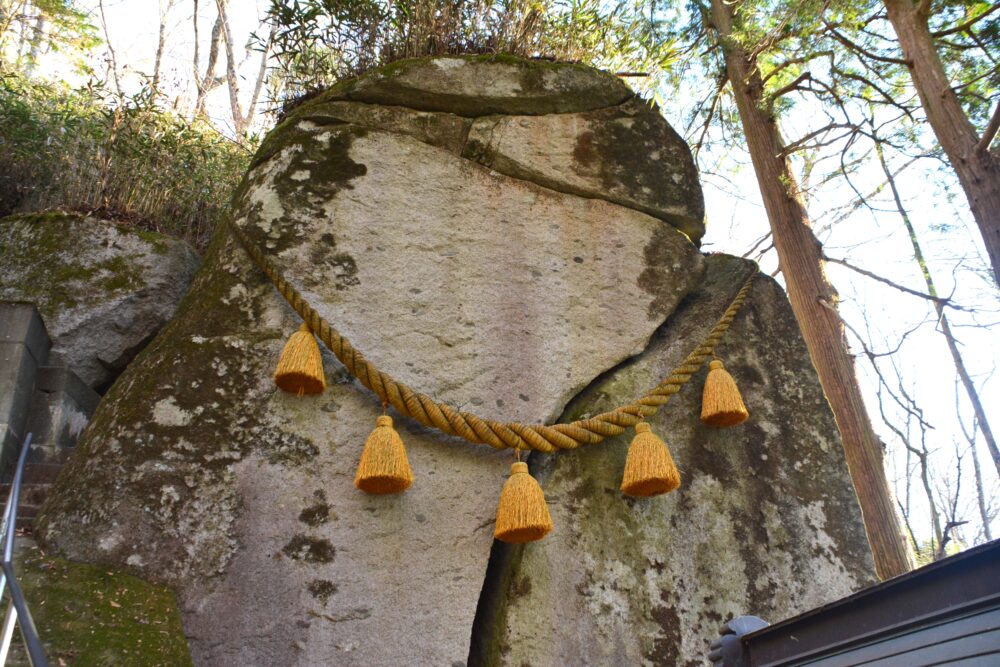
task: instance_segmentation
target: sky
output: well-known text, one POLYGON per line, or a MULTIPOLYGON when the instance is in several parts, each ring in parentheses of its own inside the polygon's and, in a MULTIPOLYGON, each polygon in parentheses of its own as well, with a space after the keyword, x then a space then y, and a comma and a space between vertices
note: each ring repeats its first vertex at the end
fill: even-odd
MULTIPOLYGON (((967 429, 971 429, 971 410, 956 383, 954 367, 928 301, 906 295, 832 263, 826 271, 839 292, 843 317, 877 354, 899 349, 895 355, 877 358, 884 376, 896 392, 904 391, 915 398, 929 427, 927 441, 937 475, 954 475, 956 443, 964 457, 961 501, 966 518, 978 523, 967 442, 956 414, 956 395, 967 429), (893 363, 904 379, 899 385, 893 363)), ((963 311, 948 312, 987 411, 995 416, 993 428, 1000 432, 1000 382, 994 376, 1000 360, 997 324, 1000 320, 1000 293, 981 278, 985 255, 980 236, 952 173, 938 162, 923 159, 901 173, 897 181, 920 238, 940 294, 953 295, 955 302, 982 311, 975 316, 963 311)), ((925 289, 905 230, 886 190, 876 201, 876 209, 861 208, 830 228, 824 224, 837 216, 828 213, 849 204, 857 195, 840 179, 810 191, 809 208, 827 253, 919 291, 925 289)), ((707 211, 707 231, 702 250, 744 255, 769 229, 749 158, 732 137, 711 134, 700 164, 707 211)), ((152 72, 162 0, 104 0, 107 33, 127 89, 137 90, 144 75, 152 72)), ((163 89, 171 105, 180 110, 190 110, 195 96, 191 75, 194 46, 190 0, 181 0, 168 16, 167 46, 163 66, 163 89)), ((230 17, 241 77, 240 87, 245 106, 259 68, 259 53, 245 49, 250 34, 259 28, 267 0, 231 1, 230 17)), ((899 495, 904 495, 906 457, 891 429, 879 418, 878 379, 869 360, 860 357, 857 368, 878 435, 888 444, 889 473, 899 495)), ((802 99, 797 111, 784 117, 781 129, 789 141, 805 133, 818 116, 802 99)), ((227 88, 221 86, 208 97, 207 112, 216 125, 233 133, 227 88)), ((994 498, 1000 498, 1000 485, 981 437, 978 444, 983 476, 994 498)), ((690 98, 664 105, 663 113, 679 132, 684 130, 690 98)), ((204 44, 215 17, 214 1, 200 0, 199 29, 204 44)), ((868 168, 856 177, 856 187, 867 192, 885 180, 879 169, 868 168)), ((42 60, 51 77, 71 78, 55 59, 42 60)), ((771 275, 778 266, 773 249, 761 257, 761 269, 771 275)), ((901 410, 885 401, 889 421, 901 425, 901 410)), ((98 0, 81 3, 91 9, 100 27, 98 0)), ((97 72, 106 71, 107 62, 95 57, 91 64, 97 72)), ((927 538, 926 521, 918 516, 917 534, 927 538)), ((863 350, 854 334, 848 335, 854 353, 863 350)), ((257 126, 264 131, 269 120, 261 116, 257 126)), ((971 540, 975 531, 966 529, 966 539, 971 540)), ((994 520, 993 533, 1000 532, 1000 525, 994 520)), ((932 137, 922 137, 929 147, 932 137)))

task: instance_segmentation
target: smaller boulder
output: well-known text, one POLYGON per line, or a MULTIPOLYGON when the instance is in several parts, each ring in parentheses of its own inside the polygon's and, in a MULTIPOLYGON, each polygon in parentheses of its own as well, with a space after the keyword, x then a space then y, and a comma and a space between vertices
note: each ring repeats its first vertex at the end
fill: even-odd
POLYGON ((0 220, 0 300, 33 302, 40 311, 53 342, 49 363, 68 366, 93 388, 102 393, 136 355, 170 319, 187 290, 200 262, 196 253, 187 243, 150 232, 122 227, 100 219, 65 213, 16 215, 0 220))
POLYGON ((704 200, 691 150, 681 136, 669 125, 655 106, 637 97, 621 105, 584 112, 526 116, 487 116, 473 120, 463 155, 502 173, 539 184, 555 190, 590 198, 604 199, 648 214, 672 224, 697 243, 704 234, 704 200))
POLYGON ((428 57, 399 61, 356 79, 346 81, 320 96, 319 101, 346 99, 372 104, 407 107, 415 110, 447 112, 468 117, 496 114, 530 115, 587 111, 620 104, 635 95, 629 86, 613 75, 583 65, 524 59, 497 53, 497 55, 428 57))

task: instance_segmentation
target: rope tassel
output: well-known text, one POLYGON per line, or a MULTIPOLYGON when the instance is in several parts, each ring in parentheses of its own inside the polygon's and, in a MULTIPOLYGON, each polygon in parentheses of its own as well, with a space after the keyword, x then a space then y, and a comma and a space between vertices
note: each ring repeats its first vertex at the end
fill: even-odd
POLYGON ((518 461, 512 464, 511 473, 504 485, 499 499, 494 538, 505 542, 519 544, 540 540, 552 530, 553 525, 543 492, 537 481, 529 474, 527 463, 518 461))
POLYGON ((652 432, 648 423, 641 422, 635 425, 636 435, 629 448, 621 487, 621 491, 630 496, 645 497, 667 493, 680 487, 680 475, 665 443, 652 432))
POLYGON ((734 379, 724 368, 722 361, 714 360, 709 363, 709 372, 704 386, 701 419, 707 425, 717 427, 727 427, 739 424, 746 420, 749 415, 734 379))
POLYGON ((392 418, 386 415, 377 417, 376 426, 366 441, 356 474, 355 485, 360 490, 373 494, 391 494, 406 490, 413 483, 413 476, 402 439, 394 428, 392 418))
POLYGON ((306 394, 318 394, 324 391, 326 384, 321 353, 315 337, 307 325, 303 323, 299 330, 290 337, 281 354, 274 376, 275 384, 282 390, 300 395, 306 394))

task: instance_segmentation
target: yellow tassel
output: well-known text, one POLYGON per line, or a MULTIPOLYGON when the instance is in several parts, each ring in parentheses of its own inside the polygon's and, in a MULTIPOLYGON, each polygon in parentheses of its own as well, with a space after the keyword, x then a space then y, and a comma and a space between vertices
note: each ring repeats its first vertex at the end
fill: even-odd
POLYGON ((519 461, 512 464, 510 476, 505 483, 500 496, 496 518, 494 537, 504 542, 520 544, 540 540, 552 530, 553 524, 545 500, 543 492, 538 483, 529 473, 527 464, 519 461))
POLYGON ((667 493, 680 487, 680 475, 665 443, 652 432, 648 423, 641 422, 635 425, 636 435, 629 448, 621 487, 621 491, 630 496, 645 497, 667 493))
POLYGON ((413 483, 413 476, 402 439, 394 428, 392 418, 386 415, 377 417, 376 427, 366 441, 356 474, 355 485, 360 490, 374 494, 391 494, 406 490, 413 483))
POLYGON ((326 386, 325 376, 320 349, 313 334, 305 323, 289 339, 282 352, 274 376, 274 380, 278 387, 285 391, 300 395, 322 393, 326 386))
POLYGON ((716 427, 724 427, 733 426, 741 423, 747 419, 749 415, 736 384, 731 375, 725 370, 721 361, 714 360, 709 365, 710 369, 704 387, 701 420, 705 424, 716 427))

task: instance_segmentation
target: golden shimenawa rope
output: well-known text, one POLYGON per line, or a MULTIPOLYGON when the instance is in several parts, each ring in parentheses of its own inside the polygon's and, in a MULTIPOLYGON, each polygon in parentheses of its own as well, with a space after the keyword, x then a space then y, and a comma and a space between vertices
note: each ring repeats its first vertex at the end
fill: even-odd
POLYGON ((511 448, 544 452, 575 448, 583 444, 596 444, 610 436, 616 436, 654 413, 669 401, 711 355, 749 294, 753 275, 748 278, 722 316, 706 337, 669 376, 645 395, 631 403, 593 417, 564 424, 544 425, 528 425, 516 422, 499 422, 457 410, 426 395, 415 391, 374 366, 315 310, 284 277, 273 263, 234 221, 229 221, 228 225, 247 252, 284 298, 318 337, 334 354, 351 374, 386 403, 426 426, 436 428, 447 434, 461 437, 474 444, 487 444, 497 449, 511 448))

